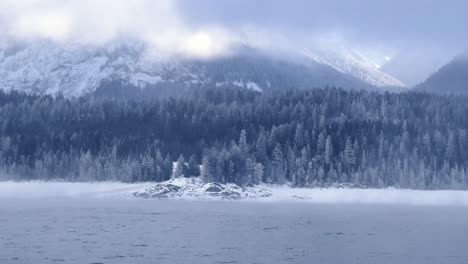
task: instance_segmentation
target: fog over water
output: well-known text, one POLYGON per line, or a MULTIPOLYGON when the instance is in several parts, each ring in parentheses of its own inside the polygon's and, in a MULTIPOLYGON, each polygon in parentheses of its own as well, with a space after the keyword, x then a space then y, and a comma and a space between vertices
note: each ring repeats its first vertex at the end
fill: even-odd
MULTIPOLYGON (((341 189, 295 188, 264 185, 263 188, 270 189, 272 193, 271 197, 242 200, 237 202, 290 202, 324 204, 364 204, 403 205, 438 206, 444 205, 455 206, 468 206, 468 191, 425 191, 390 189, 341 189)), ((130 184, 114 182, 84 183, 56 182, 48 182, 34 181, 32 182, 0 182, 0 199, 48 199, 53 198, 57 199, 66 198, 107 199, 134 199, 132 193, 136 191, 140 191, 153 184, 151 183, 130 184)), ((195 198, 185 198, 191 200, 203 200, 208 199, 203 197, 195 198)))

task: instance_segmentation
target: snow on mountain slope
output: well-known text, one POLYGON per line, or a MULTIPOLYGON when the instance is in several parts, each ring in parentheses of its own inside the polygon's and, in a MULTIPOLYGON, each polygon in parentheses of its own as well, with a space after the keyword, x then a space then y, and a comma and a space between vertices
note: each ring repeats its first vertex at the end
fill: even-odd
POLYGON ((74 44, 61 44, 45 40, 13 45, 0 51, 0 88, 6 90, 19 90, 31 93, 46 94, 60 93, 66 96, 78 96, 95 91, 105 81, 118 81, 128 86, 140 88, 151 86, 174 84, 189 86, 211 85, 216 86, 235 86, 260 91, 271 88, 297 87, 302 89, 329 86, 337 86, 347 88, 391 87, 389 86, 405 87, 402 83, 379 70, 377 66, 356 53, 342 52, 322 52, 318 53, 306 52, 308 62, 305 66, 295 62, 270 58, 250 52, 248 56, 235 56, 231 58, 220 58, 210 61, 193 61, 176 58, 168 59, 160 56, 141 42, 125 40, 117 40, 100 47, 74 44))
POLYGON ((313 60, 330 66, 343 73, 348 74, 358 79, 377 87, 389 87, 408 88, 405 84, 399 80, 382 71, 381 66, 353 49, 340 48, 332 49, 325 50, 321 49, 307 50, 303 51, 303 54, 313 60))
MULTIPOLYGON (((163 66, 156 60, 148 60, 143 45, 135 43, 116 43, 105 48, 101 48, 69 45, 64 47, 50 42, 34 42, 25 47, 4 51, 0 57, 0 86, 5 90, 13 89, 22 90, 27 92, 53 94, 60 92, 67 96, 78 96, 96 89, 103 80, 121 79, 133 85, 139 87, 149 84, 153 84, 163 81, 160 75, 163 66)), ((179 77, 183 77, 185 73, 180 71, 179 77)))

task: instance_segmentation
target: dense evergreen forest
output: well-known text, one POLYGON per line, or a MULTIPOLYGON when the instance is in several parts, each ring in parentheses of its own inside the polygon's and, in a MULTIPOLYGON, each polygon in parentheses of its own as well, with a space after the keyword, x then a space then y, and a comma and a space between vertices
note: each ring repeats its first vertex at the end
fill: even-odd
POLYGON ((422 189, 466 189, 468 185, 468 107, 466 98, 437 96, 419 93, 385 94, 361 91, 347 91, 333 88, 308 90, 291 90, 260 93, 244 89, 200 88, 176 97, 169 96, 148 98, 120 99, 93 96, 69 99, 60 97, 26 95, 15 92, 0 92, 0 174, 3 179, 93 181, 115 180, 124 182, 163 181, 173 177, 192 177, 201 175, 205 181, 251 185, 262 182, 303 187, 315 187, 345 185, 361 187, 391 187, 422 189))

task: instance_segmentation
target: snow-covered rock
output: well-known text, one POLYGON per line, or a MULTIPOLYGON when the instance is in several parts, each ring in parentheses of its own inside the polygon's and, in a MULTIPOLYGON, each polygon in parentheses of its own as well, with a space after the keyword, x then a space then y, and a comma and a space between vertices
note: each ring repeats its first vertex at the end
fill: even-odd
POLYGON ((207 183, 202 182, 200 179, 196 178, 186 179, 188 178, 181 178, 179 179, 173 179, 165 182, 154 184, 153 186, 147 187, 142 190, 133 192, 133 197, 146 198, 157 198, 186 199, 215 199, 228 200, 249 199, 271 197, 271 191, 262 187, 243 187, 233 184, 207 183))

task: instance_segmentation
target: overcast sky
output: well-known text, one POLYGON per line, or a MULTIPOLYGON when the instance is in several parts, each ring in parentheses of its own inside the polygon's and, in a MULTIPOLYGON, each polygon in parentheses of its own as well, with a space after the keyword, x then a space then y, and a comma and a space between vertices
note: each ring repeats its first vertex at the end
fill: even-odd
POLYGON ((378 60, 386 56, 392 59, 382 68, 411 85, 420 81, 454 56, 467 50, 468 46, 468 0, 448 0, 444 1, 430 0, 295 0, 195 0, 180 0, 179 5, 185 19, 194 24, 222 24, 228 27, 237 28, 253 25, 267 31, 290 35, 306 46, 311 39, 332 36, 350 47, 356 48, 378 60))
POLYGON ((276 45, 292 49, 312 46, 321 43, 342 45, 359 51, 380 63, 387 62, 382 68, 410 85, 420 81, 454 56, 465 51, 468 45, 468 0, 433 1, 429 0, 395 0, 391 1, 375 0, 132 0, 0 0, 0 32, 2 39, 44 37, 59 41, 79 40, 83 42, 103 42, 121 34, 130 34, 152 42, 161 50, 183 52, 188 54, 204 56, 221 54, 227 52, 231 44, 247 39, 260 45, 276 45))

